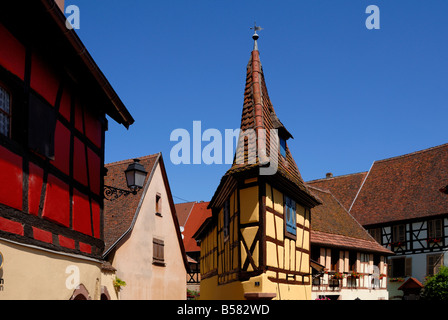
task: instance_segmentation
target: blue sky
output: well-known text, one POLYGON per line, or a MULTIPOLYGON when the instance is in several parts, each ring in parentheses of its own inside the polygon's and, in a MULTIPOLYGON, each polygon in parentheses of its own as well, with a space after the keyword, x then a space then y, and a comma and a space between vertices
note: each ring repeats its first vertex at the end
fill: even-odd
POLYGON ((106 163, 162 152, 175 202, 210 200, 229 165, 173 165, 170 160, 170 150, 177 143, 170 141, 170 133, 179 127, 192 132, 193 121, 201 121, 203 130, 215 128, 221 131, 238 128, 240 124, 247 63, 253 46, 251 27, 255 21, 264 28, 260 33, 259 49, 270 97, 278 116, 295 138, 289 141, 289 147, 305 181, 325 177, 326 172, 340 175, 369 170, 373 161, 408 153, 446 143, 448 111, 447 105, 448 53, 448 1, 376 0, 236 1, 232 0, 157 1, 141 0, 66 0, 66 5, 76 4, 80 10, 80 28, 77 33, 136 121, 128 130, 111 120, 106 135, 106 163), (367 5, 376 5, 380 10, 380 30, 368 30, 364 24, 368 16, 365 12, 367 5))

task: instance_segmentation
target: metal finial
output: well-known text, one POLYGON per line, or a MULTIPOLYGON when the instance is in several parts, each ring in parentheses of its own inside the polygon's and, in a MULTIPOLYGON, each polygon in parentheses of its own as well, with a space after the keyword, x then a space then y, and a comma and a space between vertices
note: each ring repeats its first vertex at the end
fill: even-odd
POLYGON ((256 22, 254 22, 254 27, 252 27, 249 29, 254 30, 254 33, 252 37, 254 40, 254 50, 258 50, 257 39, 258 41, 259 35, 257 33, 257 31, 259 31, 263 30, 263 28, 259 26, 256 25, 256 22))

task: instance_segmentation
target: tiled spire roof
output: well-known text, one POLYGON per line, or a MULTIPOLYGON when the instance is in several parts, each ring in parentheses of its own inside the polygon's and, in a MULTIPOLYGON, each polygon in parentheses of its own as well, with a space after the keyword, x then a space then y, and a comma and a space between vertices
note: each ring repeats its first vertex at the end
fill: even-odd
MULTIPOLYGON (((269 160, 271 150, 277 152, 278 156, 278 168, 277 173, 288 180, 307 195, 314 199, 314 197, 309 191, 301 176, 300 172, 292 156, 287 144, 286 145, 286 157, 281 156, 278 144, 278 139, 273 141, 273 145, 271 145, 271 129, 277 129, 279 136, 282 136, 286 140, 293 137, 283 125, 276 114, 270 99, 268 93, 263 70, 259 56, 258 45, 256 45, 251 53, 250 59, 247 66, 244 100, 240 128, 242 133, 250 131, 255 132, 256 139, 250 139, 240 134, 237 150, 232 167, 227 171, 226 176, 253 169, 267 164, 269 160), (264 157, 257 152, 260 142, 266 146, 266 157, 264 157), (257 155, 254 163, 250 163, 250 155, 257 155), (244 158, 244 163, 240 160, 244 158)), ((258 38, 254 38, 255 42, 258 38)))

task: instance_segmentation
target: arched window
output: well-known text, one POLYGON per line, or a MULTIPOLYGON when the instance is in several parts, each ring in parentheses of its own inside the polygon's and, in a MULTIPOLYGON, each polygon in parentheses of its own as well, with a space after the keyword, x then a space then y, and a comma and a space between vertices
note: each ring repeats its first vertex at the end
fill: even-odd
POLYGON ((5 136, 10 137, 11 131, 11 98, 9 93, 5 88, 0 85, 0 134, 4 135, 5 136))

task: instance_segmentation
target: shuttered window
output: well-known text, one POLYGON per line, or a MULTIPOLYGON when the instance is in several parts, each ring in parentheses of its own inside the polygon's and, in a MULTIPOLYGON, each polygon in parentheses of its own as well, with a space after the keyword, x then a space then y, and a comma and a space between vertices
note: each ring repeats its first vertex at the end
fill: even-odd
POLYGON ((164 241, 159 239, 154 238, 153 241, 153 264, 161 266, 165 266, 164 253, 164 241))
POLYGON ((434 219, 436 220, 431 220, 427 222, 428 224, 428 237, 432 239, 439 238, 443 237, 442 236, 442 220, 440 219, 434 219))
POLYGON ((393 226, 393 242, 396 243, 400 242, 403 243, 406 241, 406 234, 405 232, 406 228, 404 224, 399 224, 401 225, 397 225, 393 226))
POLYGON ((390 260, 389 267, 389 273, 391 277, 401 277, 412 276, 412 259, 411 257, 405 258, 407 257, 402 257, 398 258, 393 258, 390 260))
POLYGON ((373 229, 369 229, 368 231, 371 236, 380 244, 382 244, 382 228, 375 228, 373 229))
POLYGON ((427 275, 433 275, 437 273, 442 265, 443 259, 443 254, 431 254, 427 255, 427 275))
POLYGON ((286 196, 285 197, 285 204, 284 202, 285 210, 285 214, 284 218, 285 222, 285 235, 289 237, 291 237, 295 239, 297 233, 296 232, 296 205, 295 201, 290 198, 286 196))

